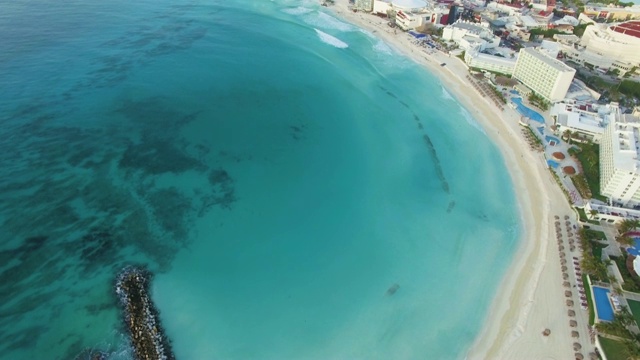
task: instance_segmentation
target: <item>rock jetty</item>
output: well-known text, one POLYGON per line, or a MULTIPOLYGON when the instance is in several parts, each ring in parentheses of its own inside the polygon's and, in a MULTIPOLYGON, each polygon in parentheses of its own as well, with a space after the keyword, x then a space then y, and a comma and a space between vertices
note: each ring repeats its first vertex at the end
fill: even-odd
POLYGON ((160 324, 157 311, 150 298, 148 291, 152 273, 142 268, 134 267, 126 267, 119 274, 116 281, 115 290, 124 313, 124 322, 129 333, 135 358, 139 360, 175 360, 170 344, 160 324))

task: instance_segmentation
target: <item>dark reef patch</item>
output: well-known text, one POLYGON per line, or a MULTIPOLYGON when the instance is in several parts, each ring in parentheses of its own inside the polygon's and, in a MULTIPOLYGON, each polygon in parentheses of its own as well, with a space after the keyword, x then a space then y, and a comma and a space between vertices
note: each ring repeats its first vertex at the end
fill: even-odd
POLYGON ((434 146, 431 140, 428 135, 424 134, 423 139, 431 155, 434 162, 436 173, 441 182, 443 190, 447 193, 450 192, 448 183, 445 177, 442 169, 441 164, 434 146))

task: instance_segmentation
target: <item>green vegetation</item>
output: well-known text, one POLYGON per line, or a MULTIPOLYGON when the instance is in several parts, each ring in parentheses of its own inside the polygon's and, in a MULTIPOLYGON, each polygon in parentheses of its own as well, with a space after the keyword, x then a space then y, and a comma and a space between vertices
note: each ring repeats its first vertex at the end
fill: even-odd
MULTIPOLYGON (((573 34, 579 37, 582 37, 583 33, 584 34, 586 27, 592 25, 592 23, 587 23, 585 24, 581 24, 574 27, 573 34)), ((577 13, 580 14, 578 13, 583 12, 581 11, 577 13)))
POLYGON ((615 340, 603 337, 599 337, 600 342, 604 351, 605 355, 608 360, 626 360, 628 356, 627 355, 623 341, 615 340))
POLYGON ((584 235, 586 235, 587 239, 591 241, 597 241, 602 240, 602 241, 606 240, 606 234, 602 231, 595 230, 589 229, 585 229, 585 231, 584 235))
POLYGON ((548 110, 550 105, 548 101, 547 101, 542 97, 532 92, 532 93, 529 94, 528 98, 529 102, 540 109, 544 111, 548 110))
POLYGON ((577 158, 581 164, 582 170, 590 189, 593 198, 603 201, 607 201, 606 197, 600 195, 599 159, 599 146, 591 143, 581 144, 579 148, 573 147, 569 149, 569 154, 577 158))
POLYGON ((580 194, 582 198, 587 199, 591 198, 592 196, 589 185, 584 174, 578 174, 573 176, 572 175, 571 179, 574 185, 580 194))
POLYGON ((492 91, 496 96, 503 104, 507 104, 507 100, 502 93, 502 92, 495 87, 493 86, 490 87, 492 91))
POLYGON ((585 212, 583 208, 578 208, 576 207, 579 217, 579 220, 582 222, 587 222, 595 225, 599 225, 599 221, 591 220, 588 219, 585 212))
POLYGON ((596 240, 602 239, 604 235, 602 232, 598 231, 589 230, 583 227, 582 226, 578 232, 580 241, 583 249, 583 257, 581 261, 581 266, 584 272, 589 275, 595 280, 605 282, 609 282, 608 274, 606 264, 601 259, 602 249, 606 246, 596 240))
POLYGON ((628 96, 632 96, 636 98, 640 98, 640 83, 629 80, 623 80, 620 84, 618 89, 620 93, 624 94, 628 96))
POLYGON ((637 325, 640 327, 640 302, 634 300, 628 299, 627 300, 630 310, 635 320, 637 325))
POLYGON ((466 51, 462 51, 462 53, 456 56, 456 57, 460 58, 464 63, 465 61, 465 57, 466 51))
POLYGON ((629 270, 626 265, 627 253, 623 248, 623 256, 619 257, 615 257, 611 256, 610 258, 614 261, 618 268, 621 274, 624 281, 622 284, 622 288, 627 291, 640 293, 640 278, 631 274, 629 270))
MULTIPOLYGON (((595 312, 593 302, 590 291, 585 291, 587 299, 589 315, 589 325, 593 325, 595 321, 595 312)), ((586 274, 582 274, 582 281, 585 289, 589 289, 589 285, 586 274)))
POLYGON ((544 38, 553 38, 553 35, 558 34, 564 34, 564 32, 553 29, 544 30, 542 29, 537 28, 529 30, 532 36, 543 35, 544 38))

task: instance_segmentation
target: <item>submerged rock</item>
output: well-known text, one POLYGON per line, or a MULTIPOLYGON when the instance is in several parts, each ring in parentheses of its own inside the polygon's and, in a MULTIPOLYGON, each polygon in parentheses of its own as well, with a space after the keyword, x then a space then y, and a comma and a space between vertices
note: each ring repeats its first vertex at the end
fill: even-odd
POLYGON ((393 295, 399 290, 400 286, 399 284, 395 283, 393 285, 389 287, 386 293, 386 295, 391 296, 393 295))

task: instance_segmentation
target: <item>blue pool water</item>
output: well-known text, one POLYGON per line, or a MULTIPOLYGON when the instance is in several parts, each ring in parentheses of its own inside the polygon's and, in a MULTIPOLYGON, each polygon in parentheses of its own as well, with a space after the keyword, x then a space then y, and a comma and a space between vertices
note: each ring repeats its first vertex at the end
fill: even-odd
POLYGON ((515 95, 519 95, 518 91, 516 90, 511 90, 510 93, 515 95))
POLYGON ((551 160, 547 160, 548 165, 555 169, 559 166, 559 163, 555 161, 551 160))
POLYGON ((628 248, 627 251, 630 254, 636 256, 640 255, 640 239, 639 237, 635 237, 634 240, 634 246, 628 248))
POLYGON ((544 126, 539 126, 541 127, 537 127, 537 131, 538 130, 540 134, 544 134, 544 126))
POLYGON ((559 143, 561 141, 557 138, 552 136, 545 136, 545 140, 548 144, 549 143, 552 141, 556 143, 554 145, 559 143))
POLYGON ((597 287, 593 287, 594 298, 598 317, 600 320, 611 321, 614 319, 614 312, 608 297, 610 290, 608 289, 597 287))
POLYGON ((522 100, 523 99, 516 97, 514 97, 510 100, 517 106, 517 110, 523 115, 529 118, 534 121, 544 124, 545 122, 543 116, 541 115, 537 112, 523 105, 522 100))

